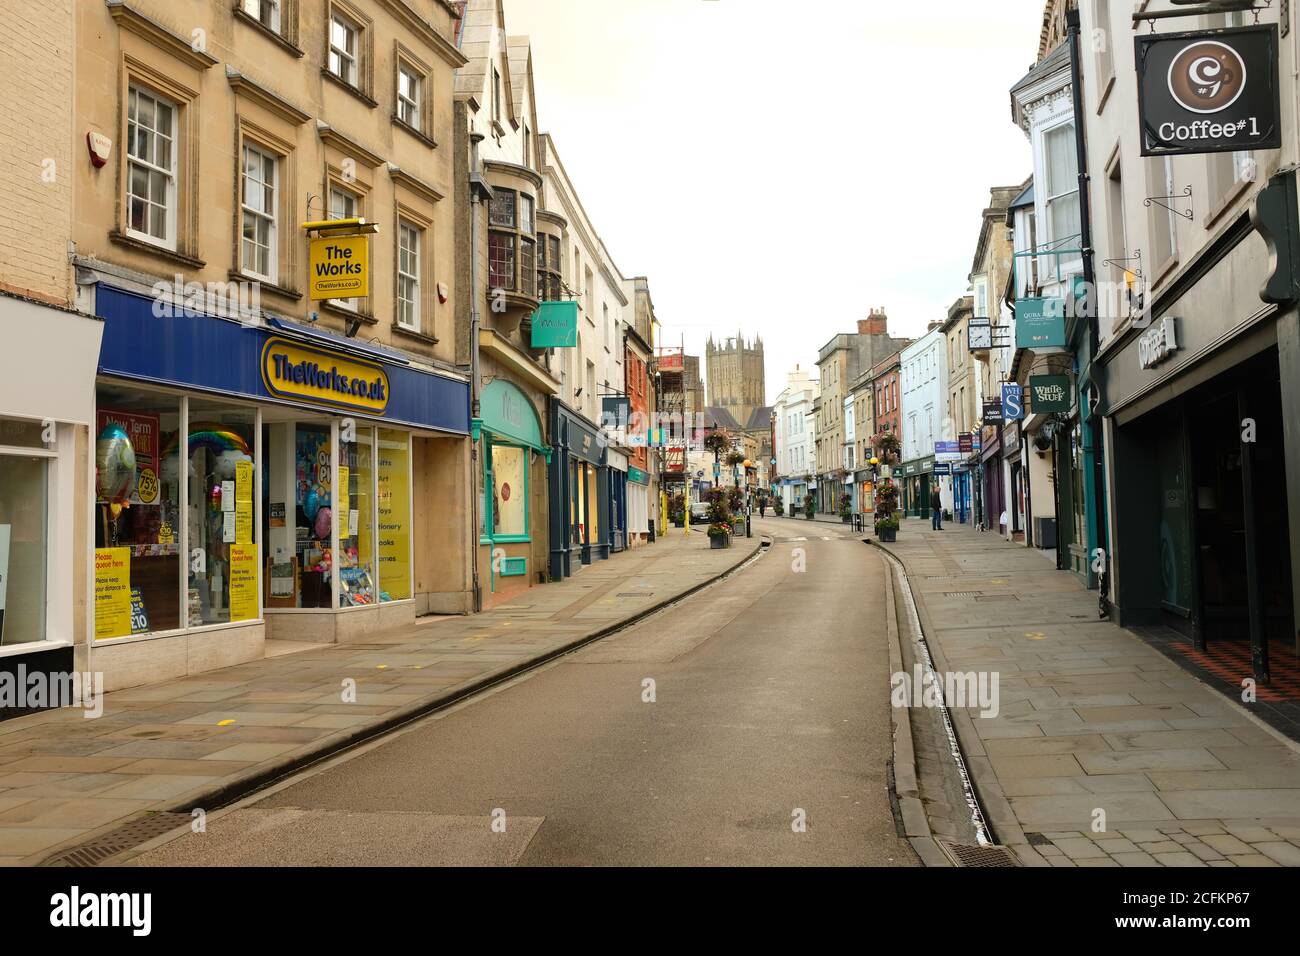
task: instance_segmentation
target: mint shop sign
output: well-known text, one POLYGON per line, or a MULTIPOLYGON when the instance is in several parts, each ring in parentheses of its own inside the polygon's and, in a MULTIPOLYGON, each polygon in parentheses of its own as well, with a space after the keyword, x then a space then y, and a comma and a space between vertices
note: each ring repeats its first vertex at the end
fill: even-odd
POLYGON ((1278 75, 1278 30, 1275 24, 1239 28, 1167 34, 1143 34, 1135 37, 1141 132, 1142 156, 1204 153, 1280 148, 1281 138, 1278 75))

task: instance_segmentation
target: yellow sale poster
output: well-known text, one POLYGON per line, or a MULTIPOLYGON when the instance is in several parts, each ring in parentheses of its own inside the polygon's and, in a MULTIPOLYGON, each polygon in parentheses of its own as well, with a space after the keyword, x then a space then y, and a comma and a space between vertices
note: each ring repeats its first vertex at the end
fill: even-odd
POLYGON ((130 635, 132 631, 131 622, 132 603, 130 577, 131 550, 126 547, 95 549, 95 636, 97 640, 130 635))
POLYGON ((378 516, 379 524, 378 547, 379 586, 382 593, 387 595, 389 600, 405 600, 411 597, 410 574, 410 530, 409 455, 407 437, 404 433, 381 430, 378 476, 378 516))
POLYGON ((257 556, 255 547, 244 544, 232 544, 229 551, 230 563, 230 621, 252 620, 258 618, 257 556))

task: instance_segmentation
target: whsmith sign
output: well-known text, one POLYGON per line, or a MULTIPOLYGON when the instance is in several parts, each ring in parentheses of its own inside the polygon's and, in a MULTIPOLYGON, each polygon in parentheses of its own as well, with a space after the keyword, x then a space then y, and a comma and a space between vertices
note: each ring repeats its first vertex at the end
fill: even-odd
POLYGON ((1275 24, 1232 29, 1164 34, 1146 34, 1135 37, 1143 156, 1280 148, 1281 143, 1280 106, 1278 79, 1278 29, 1275 24))

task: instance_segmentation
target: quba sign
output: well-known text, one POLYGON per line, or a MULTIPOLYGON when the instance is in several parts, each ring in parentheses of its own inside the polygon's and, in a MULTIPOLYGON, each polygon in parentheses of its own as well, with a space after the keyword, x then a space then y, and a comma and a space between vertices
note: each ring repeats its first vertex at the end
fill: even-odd
POLYGON ((1278 80, 1278 30, 1274 24, 1224 30, 1140 35, 1135 39, 1143 156, 1277 148, 1281 146, 1280 107, 1278 80))
POLYGON ((386 410, 389 399, 389 381, 384 369, 379 365, 341 356, 327 351, 277 338, 270 338, 262 349, 262 374, 265 387, 271 395, 297 401, 381 415, 386 410))
POLYGON ((369 296, 369 238, 366 234, 340 237, 317 237, 310 241, 310 300, 345 298, 363 298, 369 296))

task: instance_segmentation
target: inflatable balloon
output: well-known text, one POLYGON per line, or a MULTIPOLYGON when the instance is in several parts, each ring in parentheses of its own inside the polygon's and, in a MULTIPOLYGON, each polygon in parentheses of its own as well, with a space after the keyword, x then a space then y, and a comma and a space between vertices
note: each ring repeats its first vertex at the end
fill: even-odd
POLYGON ((135 488, 136 480, 136 460, 134 450, 130 440, 122 426, 116 423, 109 423, 98 436, 96 446, 96 488, 98 500, 118 504, 128 501, 135 488))
POLYGON ((313 489, 307 492, 304 498, 302 507, 305 517, 309 523, 314 522, 320 507, 320 503, 318 493, 313 489))
POLYGON ((315 532, 317 539, 322 540, 329 538, 332 526, 332 511, 330 507, 326 506, 320 508, 316 515, 315 524, 315 532))

